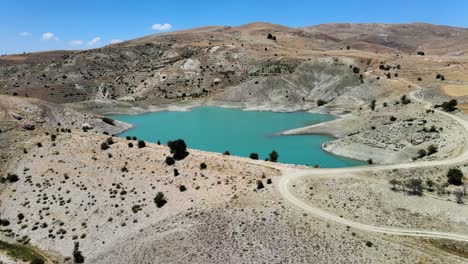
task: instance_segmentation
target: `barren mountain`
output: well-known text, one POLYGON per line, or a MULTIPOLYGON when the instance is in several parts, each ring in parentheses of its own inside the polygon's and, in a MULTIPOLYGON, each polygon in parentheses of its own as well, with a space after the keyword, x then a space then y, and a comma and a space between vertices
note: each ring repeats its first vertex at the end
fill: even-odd
POLYGON ((92 50, 49 52, 0 56, 0 92, 4 94, 34 97, 57 103, 78 102, 92 102, 98 99, 114 99, 140 105, 165 103, 189 99, 208 98, 224 101, 264 103, 295 103, 307 108, 316 104, 317 99, 332 101, 341 97, 348 99, 350 93, 362 90, 372 84, 377 94, 359 98, 357 104, 372 100, 386 91, 384 83, 374 81, 376 76, 384 77, 389 72, 394 75, 434 74, 448 63, 457 64, 465 62, 464 53, 467 49, 468 29, 422 24, 389 25, 379 24, 331 24, 302 28, 293 28, 265 23, 253 23, 236 27, 206 27, 149 36, 92 50), (427 69, 413 69, 413 61, 420 61, 422 56, 415 55, 419 51, 425 52, 426 56, 451 55, 446 59, 438 58, 430 61, 427 69), (382 63, 388 71, 378 70, 382 63))
POLYGON ((265 23, 253 23, 235 27, 213 26, 152 35, 96 49, 77 51, 56 51, 0 56, 0 263, 25 263, 39 258, 50 264, 76 262, 77 253, 84 255, 85 263, 433 263, 466 263, 468 234, 466 186, 450 184, 447 179, 452 170, 466 183, 468 125, 464 110, 468 108, 468 29, 424 24, 330 24, 301 28, 293 28, 265 23), (337 137, 322 148, 334 154, 368 161, 369 167, 323 169, 261 161, 189 149, 185 157, 177 160, 169 146, 145 142, 133 137, 119 138, 112 135, 127 129, 130 125, 99 115, 111 112, 134 113, 204 104, 226 105, 259 110, 324 112, 338 115, 337 120, 283 132, 289 134, 325 133, 337 137))

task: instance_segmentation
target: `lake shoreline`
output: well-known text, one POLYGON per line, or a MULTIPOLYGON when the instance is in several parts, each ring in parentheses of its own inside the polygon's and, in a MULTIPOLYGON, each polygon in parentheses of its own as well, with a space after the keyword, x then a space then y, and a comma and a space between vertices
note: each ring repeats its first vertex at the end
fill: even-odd
POLYGON ((218 137, 225 137, 235 141, 237 137, 242 137, 235 142, 244 142, 245 146, 251 146, 253 151, 259 153, 262 160, 272 149, 279 148, 280 156, 283 152, 288 158, 284 160, 280 158, 279 162, 284 162, 285 164, 314 165, 318 164, 322 167, 336 167, 362 165, 360 160, 336 155, 325 150, 323 146, 327 143, 337 139, 332 135, 324 133, 320 134, 299 135, 295 137, 285 138, 283 132, 293 128, 314 125, 336 120, 337 116, 329 114, 299 111, 293 112, 282 112, 247 110, 237 107, 227 107, 208 105, 190 104, 190 107, 167 108, 163 111, 153 112, 145 112, 141 114, 132 114, 116 115, 110 116, 117 120, 133 124, 133 129, 127 130, 118 135, 122 137, 134 136, 150 142, 155 142, 160 139, 162 143, 179 137, 185 139, 191 148, 221 153, 227 149, 237 156, 248 157, 245 149, 237 146, 231 142, 223 143, 232 146, 222 150, 220 146, 214 147, 199 140, 206 136, 213 140, 224 141, 218 137), (192 130, 197 134, 194 142, 190 137, 190 132, 183 133, 176 130, 192 130), (232 127, 228 124, 223 123, 224 117, 228 120, 236 120, 236 127, 232 127), (177 127, 173 132, 170 128, 154 125, 162 123, 177 127), (322 165, 328 162, 332 164, 336 158, 340 160, 335 162, 342 165, 322 165), (266 135, 278 134, 278 139, 271 138, 266 135), (256 144, 264 144, 258 149, 254 148, 256 144), (328 161, 323 157, 330 156, 335 156, 328 161), (298 160, 294 160, 295 155, 303 156, 298 160), (292 146, 288 146, 285 142, 295 142, 292 146), (311 148, 302 147, 312 143, 311 148), (258 134, 247 134, 251 130, 258 134), (172 120, 178 120, 178 124, 174 124, 172 120), (314 148, 322 153, 313 152, 314 148), (270 143, 261 141, 274 140, 270 143), (213 114, 215 119, 209 119, 213 114), (315 159, 322 160, 316 163, 315 159), (175 109, 180 111, 171 111, 175 109), (200 132, 206 130, 208 132, 200 132), (168 137, 170 135, 175 138, 168 137))

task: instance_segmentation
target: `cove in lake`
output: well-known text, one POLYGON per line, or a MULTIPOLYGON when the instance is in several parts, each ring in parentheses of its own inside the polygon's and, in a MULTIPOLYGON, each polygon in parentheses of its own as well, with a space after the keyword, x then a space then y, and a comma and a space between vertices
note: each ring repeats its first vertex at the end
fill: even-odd
POLYGON ((119 135, 120 137, 134 136, 146 141, 155 143, 159 140, 163 144, 170 140, 184 139, 189 148, 222 153, 227 150, 233 155, 249 157, 250 153, 254 152, 259 154, 260 159, 265 159, 272 150, 276 150, 279 154, 278 162, 313 166, 318 163, 322 167, 334 168, 363 165, 363 162, 336 156, 326 152, 321 147, 322 143, 333 140, 333 137, 322 135, 279 135, 284 131, 334 119, 332 115, 319 114, 303 112, 283 113, 260 111, 246 111, 236 108, 226 108, 207 106, 193 108, 188 111, 168 111, 148 113, 136 115, 116 115, 110 116, 114 119, 132 124, 133 128, 119 135))

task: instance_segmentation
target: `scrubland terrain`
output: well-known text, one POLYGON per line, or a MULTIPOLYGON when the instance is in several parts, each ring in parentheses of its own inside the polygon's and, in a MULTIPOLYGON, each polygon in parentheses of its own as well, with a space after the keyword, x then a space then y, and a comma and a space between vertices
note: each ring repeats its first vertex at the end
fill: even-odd
POLYGON ((467 141, 466 122, 468 29, 422 24, 387 25, 381 24, 329 24, 303 28, 292 28, 265 23, 254 23, 235 27, 215 26, 149 36, 97 49, 81 51, 60 51, 0 56, 0 263, 26 263, 39 258, 48 263, 74 263, 78 254, 83 256, 86 263, 467 263, 468 219, 466 188, 467 141), (107 113, 133 113, 186 108, 203 104, 241 107, 247 110, 306 111, 335 114, 338 118, 333 121, 283 132, 287 134, 331 134, 337 139, 323 145, 324 149, 335 154, 368 161, 372 165, 362 168, 318 169, 242 158, 188 149, 189 155, 170 164, 170 147, 140 141, 136 138, 123 139, 112 135, 128 129, 130 125, 101 116, 107 113), (455 170, 461 173, 461 184, 449 183, 448 175, 455 170), (458 100, 453 108, 446 102, 458 100))

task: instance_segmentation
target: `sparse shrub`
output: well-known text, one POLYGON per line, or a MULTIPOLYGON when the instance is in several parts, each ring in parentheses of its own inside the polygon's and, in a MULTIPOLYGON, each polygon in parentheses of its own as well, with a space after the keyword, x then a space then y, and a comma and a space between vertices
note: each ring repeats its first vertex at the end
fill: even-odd
POLYGON ((20 221, 24 219, 24 214, 23 213, 19 213, 18 216, 18 218, 20 221))
POLYGON ((45 263, 43 259, 36 257, 35 257, 31 260, 30 264, 43 264, 45 263))
POLYGON ((200 164, 200 169, 202 169, 202 170, 207 168, 207 166, 205 162, 204 162, 200 164))
POLYGON ((130 136, 126 136, 126 140, 131 140, 131 137, 130 136))
POLYGON ((138 213, 141 209, 142 211, 141 205, 133 205, 131 209, 133 213, 138 213))
POLYGON ((321 99, 320 99, 318 100, 317 101, 317 106, 322 106, 326 104, 327 102, 321 99))
POLYGON ((388 182, 392 185, 392 188, 390 188, 394 191, 398 190, 397 189, 397 185, 401 184, 399 183, 401 182, 396 179, 392 179, 388 182))
POLYGON ((426 184, 428 191, 432 192, 434 191, 433 187, 435 186, 435 181, 434 183, 431 179, 427 179, 426 182, 426 184))
POLYGON ((177 160, 181 160, 188 156, 189 154, 187 151, 187 146, 184 140, 180 139, 176 139, 178 140, 170 141, 168 143, 168 147, 170 148, 170 152, 173 154, 173 158, 177 160))
POLYGON ((427 150, 427 152, 428 156, 429 156, 438 152, 438 150, 437 146, 433 145, 430 145, 427 150))
POLYGON ((107 117, 103 117, 102 120, 104 122, 110 125, 115 126, 114 120, 111 118, 107 117))
POLYGON ((279 153, 278 155, 277 151, 273 150, 269 155, 269 161, 273 162, 277 162, 277 161, 279 157, 279 153))
POLYGON ((267 179, 267 182, 265 183, 270 184, 272 183, 272 180, 271 179, 267 179))
POLYGON ((178 176, 179 174, 178 169, 174 169, 174 176, 178 176))
POLYGON ((226 150, 223 154, 224 155, 228 155, 229 157, 230 153, 230 152, 226 150))
POLYGON ((251 159, 258 160, 259 157, 257 153, 251 153, 250 156, 251 159))
POLYGON ((417 55, 422 56, 426 55, 425 54, 423 51, 419 51, 418 50, 417 55))
POLYGON ((360 73, 360 68, 355 66, 354 68, 353 66, 353 73, 357 74, 360 73))
POLYGON ((372 159, 368 159, 367 162, 370 166, 371 165, 374 163, 372 159))
POLYGON ((418 157, 421 158, 425 157, 427 154, 426 150, 422 149, 421 148, 418 152, 418 157))
POLYGON ((163 193, 162 192, 158 192, 154 199, 154 201, 157 207, 160 208, 166 204, 167 202, 166 198, 165 198, 163 193))
POLYGON ((450 168, 447 174, 449 184, 459 186, 463 184, 462 178, 463 180, 463 175, 462 171, 458 168, 450 168))
POLYGON ((146 143, 142 140, 139 140, 138 143, 138 148, 142 148, 146 147, 146 143))
POLYGON ((390 122, 391 120, 392 122, 397 120, 397 118, 393 116, 391 116, 390 118, 390 122))
POLYGON ((409 179, 408 183, 407 184, 408 188, 410 188, 410 193, 416 195, 422 195, 423 188, 422 185, 422 180, 412 178, 414 179, 409 179))
POLYGON ((167 156, 165 161, 167 165, 174 165, 175 163, 175 162, 174 158, 173 158, 169 156, 167 156))
POLYGON ((372 247, 373 245, 373 243, 369 241, 368 241, 365 243, 367 247, 372 247))
POLYGON ((128 145, 129 148, 133 148, 133 146, 134 146, 132 142, 129 142, 128 145))
POLYGON ((404 95, 399 99, 401 99, 401 103, 404 105, 411 103, 411 100, 406 97, 408 96, 404 95))
POLYGON ((456 201, 458 204, 462 204, 463 202, 463 198, 464 194, 463 190, 456 190, 452 193, 454 193, 456 201))
POLYGON ((184 185, 180 185, 179 188, 180 192, 185 192, 187 190, 185 186, 184 185))

